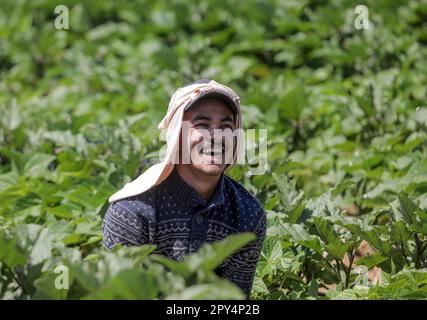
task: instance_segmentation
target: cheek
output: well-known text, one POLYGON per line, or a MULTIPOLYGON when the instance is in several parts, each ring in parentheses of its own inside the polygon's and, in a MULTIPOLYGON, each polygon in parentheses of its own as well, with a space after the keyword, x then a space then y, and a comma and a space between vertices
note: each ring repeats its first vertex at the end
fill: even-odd
POLYGON ((202 142, 203 138, 203 136, 201 132, 195 129, 191 129, 189 133, 189 142, 191 147, 193 147, 199 143, 202 142))

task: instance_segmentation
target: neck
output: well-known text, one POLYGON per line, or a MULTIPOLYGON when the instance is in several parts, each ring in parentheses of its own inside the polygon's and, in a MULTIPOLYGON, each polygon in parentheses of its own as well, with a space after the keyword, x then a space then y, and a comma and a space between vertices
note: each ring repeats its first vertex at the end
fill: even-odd
POLYGON ((211 176, 197 170, 194 170, 190 165, 184 164, 177 164, 176 167, 178 173, 182 179, 196 191, 198 195, 207 201, 209 201, 212 196, 214 192, 221 175, 217 176, 211 176))

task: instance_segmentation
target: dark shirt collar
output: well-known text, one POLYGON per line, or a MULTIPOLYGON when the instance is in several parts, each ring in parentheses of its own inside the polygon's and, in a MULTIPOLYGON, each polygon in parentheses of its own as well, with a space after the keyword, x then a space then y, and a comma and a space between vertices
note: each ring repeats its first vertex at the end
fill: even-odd
POLYGON ((193 207, 197 206, 204 207, 208 206, 210 207, 223 205, 225 201, 224 193, 225 189, 224 184, 224 173, 222 173, 214 192, 209 202, 200 197, 194 189, 183 180, 177 171, 176 166, 166 180, 160 184, 159 188, 165 188, 172 198, 175 203, 179 203, 181 208, 186 207, 193 207))

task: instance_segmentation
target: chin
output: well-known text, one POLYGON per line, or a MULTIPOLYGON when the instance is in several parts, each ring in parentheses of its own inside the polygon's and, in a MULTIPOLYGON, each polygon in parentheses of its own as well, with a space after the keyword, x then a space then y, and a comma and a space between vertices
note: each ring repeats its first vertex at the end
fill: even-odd
POLYGON ((220 157, 216 156, 211 156, 205 155, 200 152, 200 153, 196 159, 195 160, 197 161, 192 162, 191 165, 194 169, 205 175, 210 176, 220 176, 223 172, 225 170, 226 166, 224 163, 224 159, 220 157))
POLYGON ((210 164, 204 164, 199 166, 198 165, 197 169, 207 175, 212 176, 217 176, 221 175, 224 170, 224 168, 222 165, 210 164))

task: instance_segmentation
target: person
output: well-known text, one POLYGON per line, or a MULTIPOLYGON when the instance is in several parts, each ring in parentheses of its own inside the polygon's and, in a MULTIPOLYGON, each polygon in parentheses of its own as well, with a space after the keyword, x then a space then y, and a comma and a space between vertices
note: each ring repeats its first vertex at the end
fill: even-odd
POLYGON ((252 232, 256 235, 255 239, 225 260, 215 271, 220 276, 233 282, 241 288, 248 298, 252 287, 253 279, 266 231, 266 215, 260 202, 238 182, 225 175, 225 171, 237 163, 238 156, 242 151, 243 140, 241 135, 216 135, 224 132, 233 133, 242 129, 242 118, 239 98, 232 89, 213 80, 202 79, 178 89, 172 97, 165 117, 158 127, 166 132, 167 151, 164 159, 150 168, 109 198, 110 205, 104 217, 102 225, 104 245, 111 250, 116 244, 129 245, 155 244, 157 253, 179 261, 186 255, 197 251, 203 243, 210 243, 221 240, 229 235, 244 232, 252 232))

